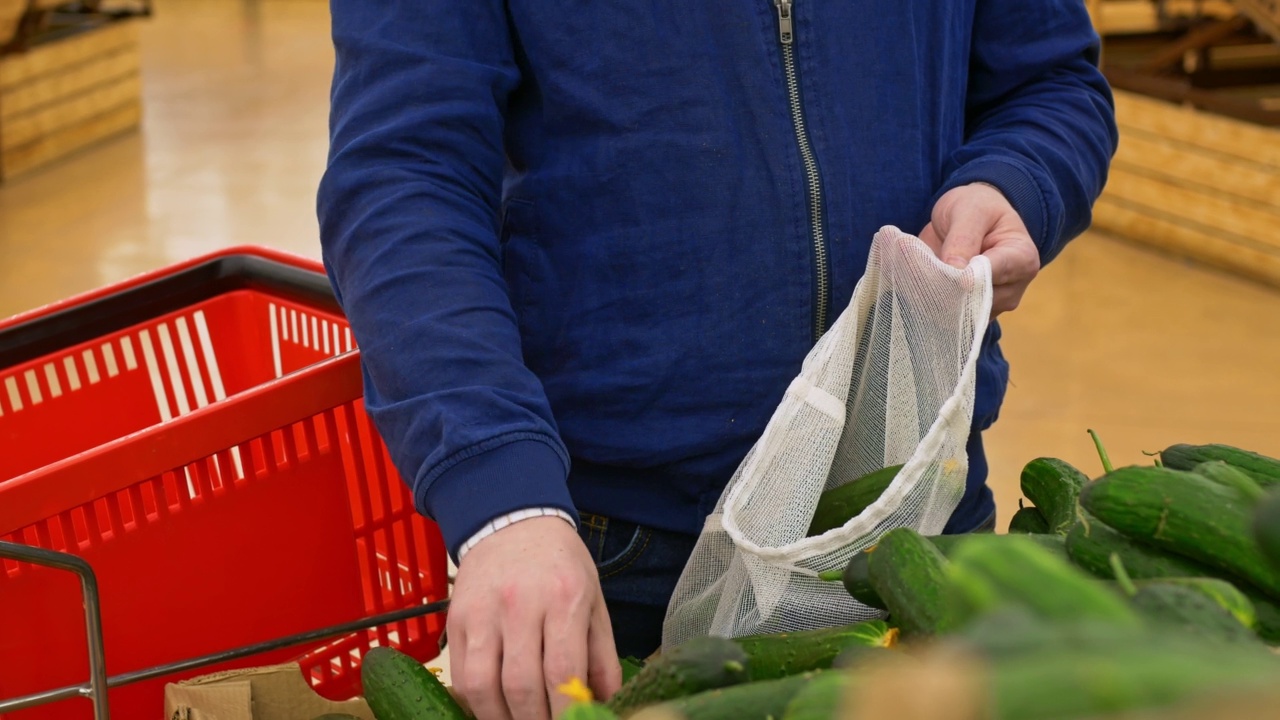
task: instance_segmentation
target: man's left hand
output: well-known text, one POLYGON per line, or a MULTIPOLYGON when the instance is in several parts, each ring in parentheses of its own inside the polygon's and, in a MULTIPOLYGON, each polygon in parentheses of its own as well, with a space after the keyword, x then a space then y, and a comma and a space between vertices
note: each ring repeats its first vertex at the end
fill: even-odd
POLYGON ((991 264, 993 289, 992 317, 1016 308, 1030 283, 1041 269, 1039 252, 1020 217, 1001 192, 990 185, 975 183, 954 188, 942 195, 933 209, 931 221, 918 236, 935 251, 943 262, 962 269, 978 254, 986 256, 991 264))

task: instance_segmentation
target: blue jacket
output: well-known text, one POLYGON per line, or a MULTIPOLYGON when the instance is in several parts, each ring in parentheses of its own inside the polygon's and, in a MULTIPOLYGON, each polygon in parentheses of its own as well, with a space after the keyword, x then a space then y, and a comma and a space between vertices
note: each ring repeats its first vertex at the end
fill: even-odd
MULTIPOLYGON (((1087 227, 1117 142, 1110 91, 1096 66, 1100 44, 1081 0, 899 0, 876 4, 843 0, 465 0, 331 0, 336 66, 332 89, 331 152, 317 198, 325 265, 362 351, 368 408, 422 511, 439 524, 451 552, 493 516, 533 504, 586 511, 694 533, 764 426, 817 336, 845 307, 865 267, 871 237, 884 224, 918 234, 942 191, 979 180, 999 187, 1021 215, 1047 263, 1087 227)), ((975 430, 991 425, 1002 401, 1008 373, 993 325, 979 367, 975 430)))

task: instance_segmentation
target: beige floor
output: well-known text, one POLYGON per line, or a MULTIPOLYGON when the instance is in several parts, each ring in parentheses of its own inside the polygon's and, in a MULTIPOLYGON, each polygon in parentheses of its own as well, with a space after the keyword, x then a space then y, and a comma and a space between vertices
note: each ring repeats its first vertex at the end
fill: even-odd
MULTIPOLYGON (((332 62, 326 3, 321 0, 157 0, 157 15, 144 29, 145 128, 0 188, 0 318, 224 245, 253 242, 318 256, 313 193, 324 162, 328 80, 332 62)), ((1177 442, 1228 442, 1280 456, 1280 292, 1187 265, 1093 234, 1082 238, 1037 280, 1024 306, 1006 319, 1006 348, 1014 373, 1003 416, 989 438, 992 473, 1004 524, 1017 505, 1019 468, 1040 454, 1065 458, 1093 475, 1101 471, 1086 429, 1100 432, 1116 464, 1150 462, 1141 454, 1177 442)))

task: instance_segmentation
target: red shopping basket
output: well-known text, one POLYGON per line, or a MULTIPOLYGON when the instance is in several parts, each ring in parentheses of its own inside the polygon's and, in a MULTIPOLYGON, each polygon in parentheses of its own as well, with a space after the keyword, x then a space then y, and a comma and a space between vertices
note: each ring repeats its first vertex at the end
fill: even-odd
MULTIPOLYGON (((415 512, 412 499, 363 409, 358 352, 319 263, 266 249, 241 247, 215 253, 0 322, 0 539, 67 553, 87 560, 98 578, 107 673, 117 675, 441 600, 448 592, 445 549, 435 525, 415 512)), ((83 683, 89 670, 80 586, 72 574, 3 559, 0 563, 0 699, 83 683)), ((204 672, 298 660, 317 693, 336 700, 359 694, 359 657, 373 645, 392 645, 424 662, 438 655, 444 617, 436 614, 110 690, 112 716, 145 719, 163 714, 163 684, 204 672)), ((72 699, 2 715, 2 720, 91 718, 89 703, 72 699)))

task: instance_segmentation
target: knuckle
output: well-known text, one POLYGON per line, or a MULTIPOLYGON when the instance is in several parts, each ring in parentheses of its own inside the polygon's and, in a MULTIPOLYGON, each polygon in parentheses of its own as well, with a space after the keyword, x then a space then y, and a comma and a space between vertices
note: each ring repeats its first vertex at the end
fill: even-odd
POLYGON ((537 693, 543 689, 541 683, 527 675, 522 675, 518 677, 504 677, 502 685, 503 693, 510 705, 521 706, 530 706, 538 701, 537 693))
POLYGON ((567 657, 562 653, 557 653, 553 655, 549 654, 544 663, 544 672, 548 681, 557 684, 568 681, 571 677, 577 674, 572 664, 567 657))

